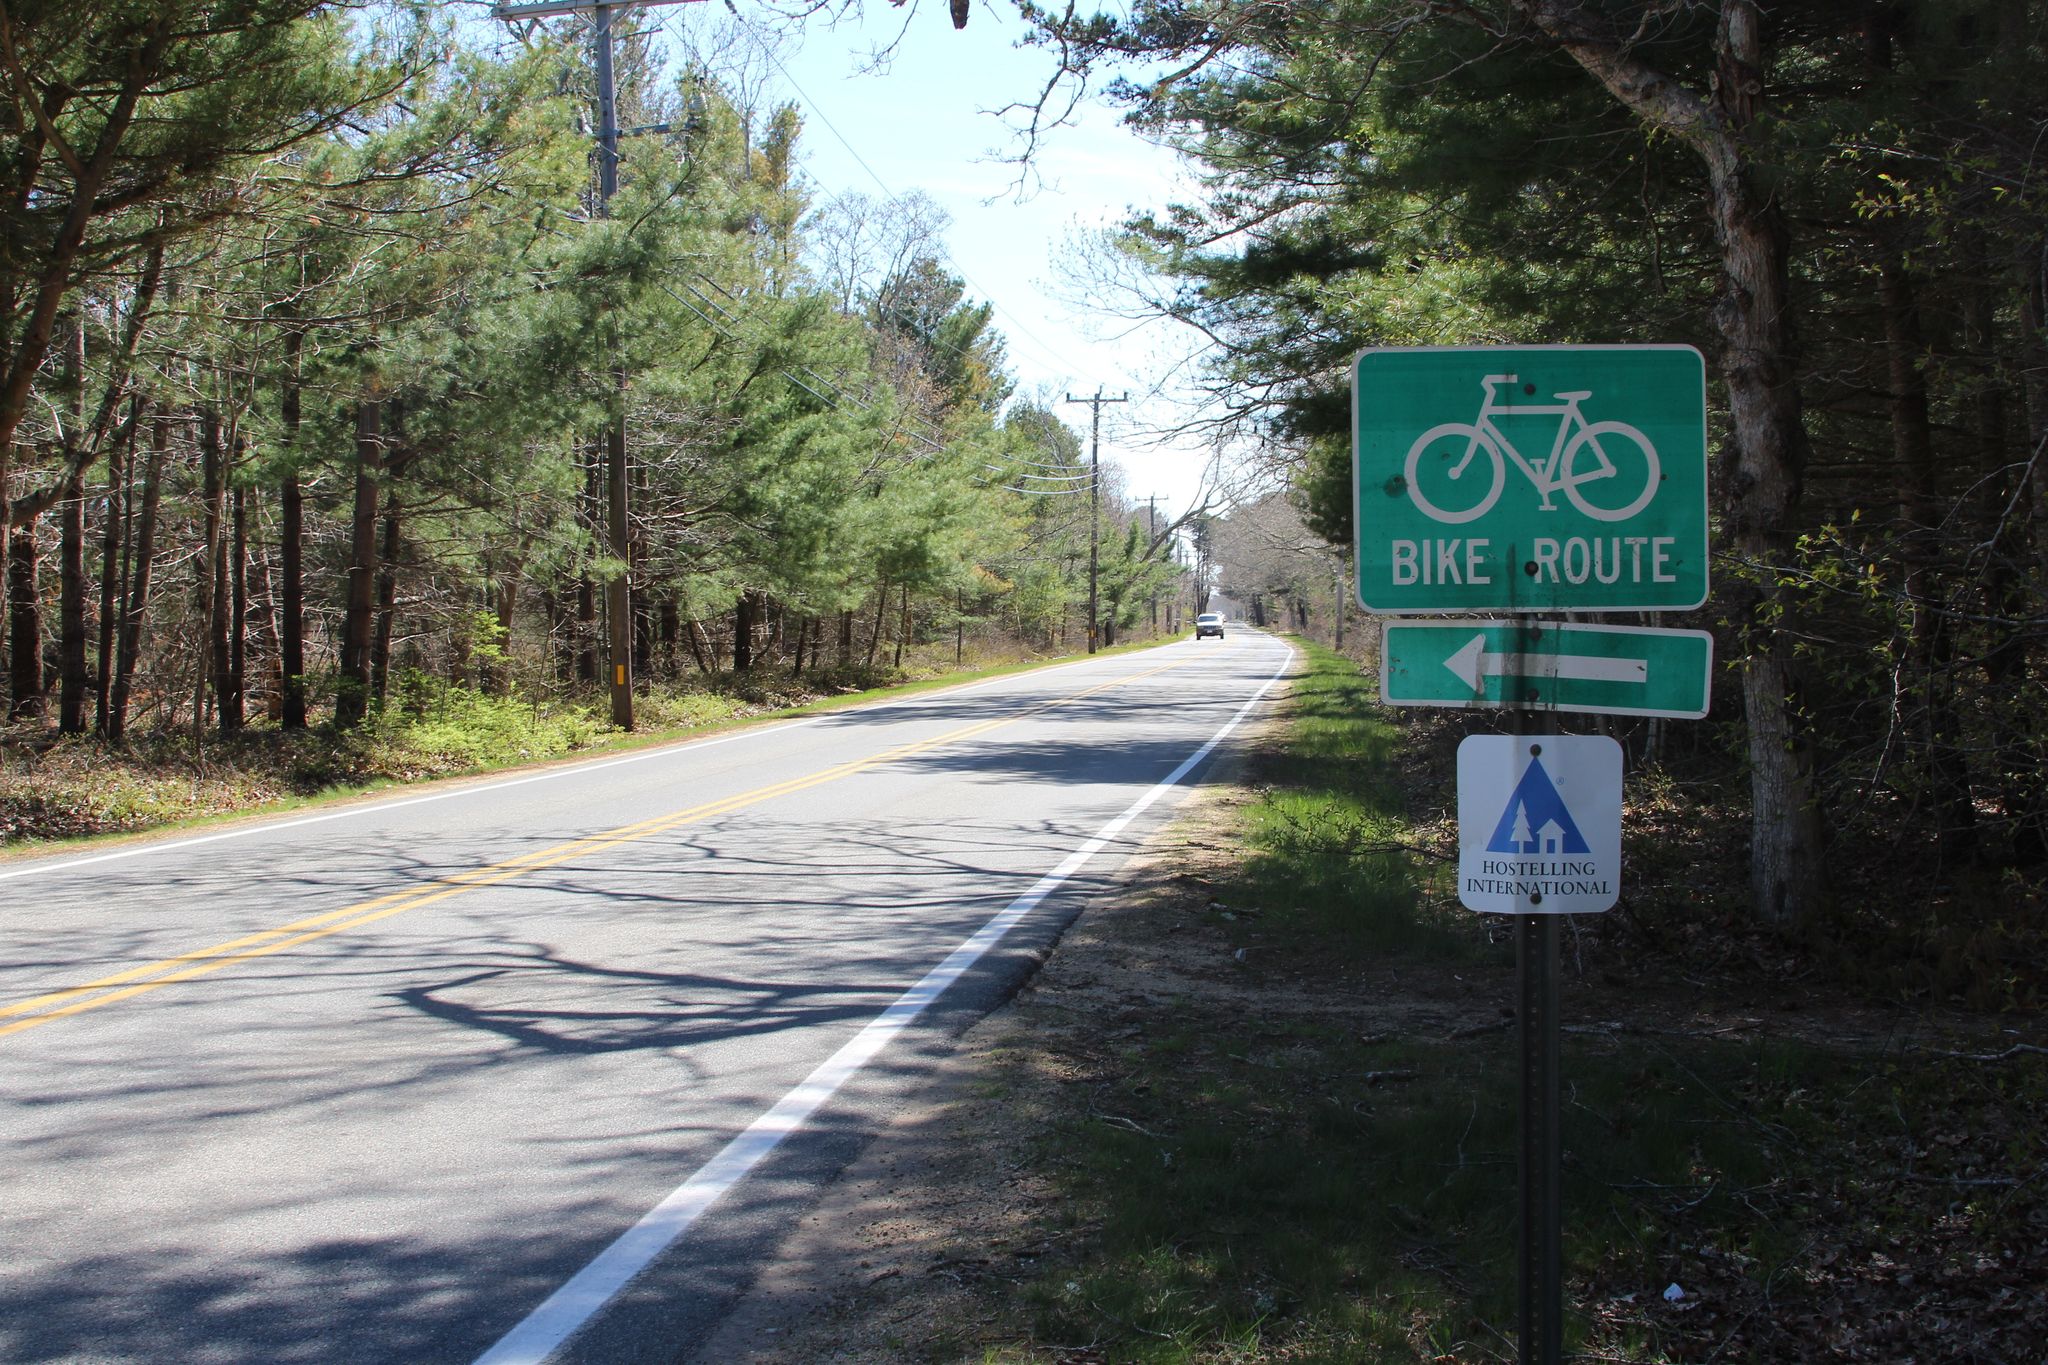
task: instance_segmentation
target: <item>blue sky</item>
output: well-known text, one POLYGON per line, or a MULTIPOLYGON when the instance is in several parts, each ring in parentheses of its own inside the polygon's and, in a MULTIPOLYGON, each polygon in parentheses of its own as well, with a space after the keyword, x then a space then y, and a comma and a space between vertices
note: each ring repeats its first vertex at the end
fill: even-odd
MULTIPOLYGON (((1019 199, 1014 136, 992 109, 1034 98, 1054 69, 1050 51, 1018 46, 1024 30, 1007 0, 977 0, 965 30, 953 30, 943 0, 919 0, 914 9, 867 2, 853 19, 829 25, 814 17, 799 28, 755 0, 735 0, 745 34, 776 53, 755 63, 770 92, 798 103, 806 114, 805 167, 822 198, 847 189, 878 197, 922 190, 953 216, 946 244, 954 271, 968 281, 970 295, 993 302, 1021 390, 1065 394, 1131 393, 1131 405, 1104 407, 1103 459, 1122 467, 1131 496, 1161 495, 1163 507, 1178 513, 1196 497, 1209 456, 1199 447, 1158 445, 1147 433, 1173 425, 1184 414, 1174 403, 1144 398, 1192 342, 1186 334, 1158 325, 1133 332, 1075 302, 1061 258, 1075 232, 1114 226, 1131 208, 1161 207, 1174 197, 1179 174, 1175 158, 1121 127, 1113 110, 1093 101, 1047 137, 1032 169, 1031 190, 1019 199), (884 70, 870 70, 873 50, 895 44, 897 50, 884 70)), ((673 29, 733 24, 722 0, 648 10, 673 29)), ((1085 436, 1089 409, 1078 405, 1062 409, 1085 436)))

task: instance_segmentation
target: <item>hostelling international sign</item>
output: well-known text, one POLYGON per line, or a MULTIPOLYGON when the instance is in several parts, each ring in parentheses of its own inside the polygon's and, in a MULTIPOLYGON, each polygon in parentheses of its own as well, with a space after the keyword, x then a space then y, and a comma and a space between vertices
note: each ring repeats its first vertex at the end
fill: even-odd
POLYGON ((1619 744, 1609 736, 1485 735, 1465 738, 1458 750, 1459 894, 1462 905, 1477 911, 1508 914, 1591 913, 1609 910, 1618 898, 1621 866, 1622 757, 1619 744))

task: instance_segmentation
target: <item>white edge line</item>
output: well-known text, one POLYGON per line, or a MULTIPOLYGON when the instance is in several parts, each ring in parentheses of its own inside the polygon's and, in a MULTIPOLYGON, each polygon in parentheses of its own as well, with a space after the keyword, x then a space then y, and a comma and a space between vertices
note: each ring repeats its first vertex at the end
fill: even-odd
POLYGON ((65 872, 115 861, 379 813, 588 773, 714 746, 820 724, 847 715, 917 705, 1023 677, 1033 677, 1102 661, 1089 658, 1020 673, 1012 673, 906 698, 890 699, 841 709, 817 716, 751 729, 736 734, 660 744, 642 753, 566 764, 543 773, 500 780, 481 779, 453 790, 350 807, 344 810, 278 821, 262 821, 217 834, 160 840, 94 855, 53 862, 33 860, 11 868, 0 868, 0 881, 65 872))
POLYGON ((630 1281, 683 1236, 716 1201, 736 1185, 959 978, 1089 860, 1209 756, 1265 697, 1295 656, 1290 648, 1281 665, 1218 731, 1184 761, 961 944, 772 1107, 759 1117, 473 1363, 477 1365, 539 1365, 619 1294, 630 1281))

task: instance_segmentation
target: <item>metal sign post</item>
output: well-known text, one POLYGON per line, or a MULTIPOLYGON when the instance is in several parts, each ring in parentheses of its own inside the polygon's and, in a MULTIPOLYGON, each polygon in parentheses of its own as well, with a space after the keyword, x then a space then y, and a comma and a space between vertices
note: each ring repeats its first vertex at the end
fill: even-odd
POLYGON ((1518 1097, 1519 1244, 1518 1249, 1518 1354, 1523 1365, 1561 1365, 1562 1351, 1561 1033, 1559 1023, 1559 917, 1533 914, 1516 916, 1517 1010, 1521 1084, 1518 1097))
POLYGON ((1622 758, 1619 743, 1607 736, 1561 736, 1553 711, 1515 711, 1512 735, 1474 735, 1461 742, 1458 756, 1459 896, 1468 909, 1513 915, 1517 960, 1519 1241, 1517 1258, 1520 1356, 1525 1365, 1556 1365, 1561 1360, 1562 1312, 1559 920, 1566 914, 1605 911, 1617 899, 1620 867, 1622 758))

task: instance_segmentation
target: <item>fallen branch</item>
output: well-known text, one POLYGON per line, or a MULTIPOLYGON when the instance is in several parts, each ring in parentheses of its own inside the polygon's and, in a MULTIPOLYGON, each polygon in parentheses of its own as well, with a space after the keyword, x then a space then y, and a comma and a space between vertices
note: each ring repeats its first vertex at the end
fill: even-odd
POLYGON ((2048 1055, 2048 1047, 2029 1044, 2014 1044, 2001 1052, 1985 1054, 1970 1053, 1951 1051, 1936 1051, 1933 1055, 1948 1058, 1981 1062, 1996 1062, 2006 1060, 2016 1055, 2029 1054, 2048 1055))
POLYGON ((1159 1135, 1126 1117, 1096 1113, 1091 1116, 1109 1125, 1119 1127, 1154 1140, 1161 1140, 1159 1135))

